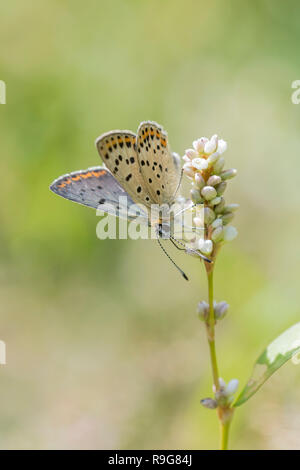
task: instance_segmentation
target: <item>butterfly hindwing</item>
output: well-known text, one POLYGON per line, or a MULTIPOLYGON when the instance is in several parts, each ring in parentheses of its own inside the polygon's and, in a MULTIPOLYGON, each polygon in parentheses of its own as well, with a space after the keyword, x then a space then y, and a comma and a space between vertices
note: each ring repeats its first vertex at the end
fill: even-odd
POLYGON ((137 151, 140 164, 141 173, 144 179, 145 185, 148 189, 153 203, 160 204, 172 204, 174 201, 174 196, 180 180, 180 169, 177 157, 173 155, 169 148, 167 134, 160 125, 151 121, 145 121, 140 124, 137 134, 137 151))
POLYGON ((129 131, 120 131, 116 130, 102 135, 96 141, 96 146, 101 158, 104 163, 121 185, 128 193, 135 202, 141 203, 147 206, 151 205, 151 199, 142 177, 136 149, 136 135, 129 131))

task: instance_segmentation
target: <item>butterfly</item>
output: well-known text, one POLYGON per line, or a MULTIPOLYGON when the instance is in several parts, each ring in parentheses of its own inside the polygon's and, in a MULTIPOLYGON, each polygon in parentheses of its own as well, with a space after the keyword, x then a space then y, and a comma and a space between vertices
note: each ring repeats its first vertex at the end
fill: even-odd
MULTIPOLYGON (((136 134, 127 130, 116 130, 105 133, 96 139, 96 147, 105 166, 93 167, 83 171, 77 171, 61 176, 51 184, 50 189, 55 193, 69 200, 97 209, 101 208, 105 212, 121 217, 125 217, 129 220, 142 219, 149 225, 154 226, 158 242, 163 251, 186 279, 186 275, 172 260, 160 242, 160 238, 169 238, 178 249, 185 249, 178 246, 183 244, 172 236, 170 224, 163 221, 161 217, 153 221, 149 216, 152 205, 171 207, 175 200, 181 181, 182 174, 179 156, 171 151, 168 142, 168 137, 162 126, 152 121, 144 121, 139 126, 136 134), (134 212, 129 210, 134 207, 134 212), (135 210, 138 204, 139 210, 135 210)), ((197 252, 199 256, 209 262, 210 260, 197 252)))

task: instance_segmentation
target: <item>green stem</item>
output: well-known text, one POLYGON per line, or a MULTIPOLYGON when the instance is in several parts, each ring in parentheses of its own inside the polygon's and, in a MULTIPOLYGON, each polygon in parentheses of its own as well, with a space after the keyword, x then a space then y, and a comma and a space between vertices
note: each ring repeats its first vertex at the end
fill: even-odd
POLYGON ((230 421, 224 423, 222 422, 220 422, 220 450, 227 450, 228 448, 228 441, 229 433, 230 421))
MULTIPOLYGON (((210 353, 210 357, 211 365, 212 369, 213 381, 216 391, 220 390, 218 366, 217 361, 215 342, 215 320, 214 313, 213 274, 213 265, 206 265, 207 276, 208 282, 208 289, 209 311, 209 315, 208 319, 206 323, 207 335, 210 353)), ((219 420, 220 426, 220 450, 227 450, 228 446, 228 440, 230 423, 233 415, 233 410, 228 405, 222 406, 219 405, 217 409, 217 415, 219 420)))
POLYGON ((213 295, 213 268, 207 272, 208 284, 209 313, 209 316, 207 324, 207 333, 210 352, 211 364, 212 368, 213 380, 216 390, 219 390, 219 377, 217 361, 215 343, 215 320, 214 316, 213 295))

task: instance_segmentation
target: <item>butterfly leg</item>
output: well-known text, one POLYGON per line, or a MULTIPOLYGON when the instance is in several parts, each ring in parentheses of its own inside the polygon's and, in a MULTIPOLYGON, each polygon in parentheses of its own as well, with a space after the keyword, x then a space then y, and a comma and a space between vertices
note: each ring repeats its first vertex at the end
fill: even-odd
POLYGON ((168 258, 181 274, 184 278, 186 280, 188 280, 188 278, 186 274, 184 272, 173 260, 162 245, 160 241, 158 234, 157 236, 157 240, 160 247, 164 253, 168 258))
POLYGON ((185 248, 180 248, 176 243, 172 237, 169 238, 169 239, 174 246, 179 250, 181 251, 185 251, 185 248))
MULTIPOLYGON (((209 263, 211 263, 211 260, 203 255, 199 252, 193 249, 189 249, 189 251, 197 255, 209 263)), ((170 236, 170 240, 176 247, 175 242, 184 247, 184 252, 186 249, 185 244, 178 240, 173 237, 170 236)), ((181 248, 177 247, 178 249, 182 250, 181 248)))

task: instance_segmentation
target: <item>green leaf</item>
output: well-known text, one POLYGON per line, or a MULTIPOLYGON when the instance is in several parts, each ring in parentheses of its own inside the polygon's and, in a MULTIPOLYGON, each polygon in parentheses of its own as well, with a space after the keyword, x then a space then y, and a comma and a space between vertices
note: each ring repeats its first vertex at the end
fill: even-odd
POLYGON ((300 352, 300 322, 285 331, 272 342, 268 346, 259 357, 256 362, 250 379, 234 404, 234 406, 239 406, 245 402, 258 391, 258 390, 269 377, 285 363, 294 356, 294 360, 295 364, 300 363, 300 358, 295 356, 300 352))

